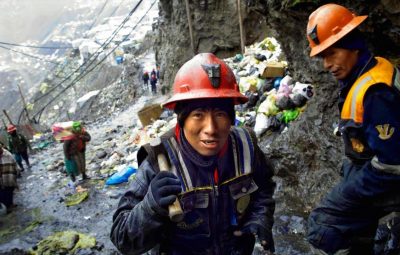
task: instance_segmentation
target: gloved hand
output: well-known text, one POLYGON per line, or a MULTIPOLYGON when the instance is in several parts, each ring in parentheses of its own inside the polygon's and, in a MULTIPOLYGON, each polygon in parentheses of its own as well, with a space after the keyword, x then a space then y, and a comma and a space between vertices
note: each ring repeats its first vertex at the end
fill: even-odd
POLYGON ((274 242, 271 231, 263 226, 260 225, 255 223, 251 223, 247 225, 246 225, 241 229, 237 231, 233 231, 235 236, 240 236, 246 234, 252 234, 258 238, 264 250, 269 251, 272 253, 275 252, 274 243, 274 242))
POLYGON ((173 173, 166 171, 160 171, 153 179, 150 184, 150 188, 153 195, 154 199, 158 206, 167 209, 169 205, 173 204, 177 196, 176 195, 180 193, 182 189, 180 180, 173 173))

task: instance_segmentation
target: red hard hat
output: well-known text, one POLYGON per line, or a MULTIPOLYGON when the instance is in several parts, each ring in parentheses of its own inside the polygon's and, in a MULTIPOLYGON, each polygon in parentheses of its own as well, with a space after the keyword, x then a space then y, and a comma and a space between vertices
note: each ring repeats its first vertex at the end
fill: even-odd
POLYGON ((170 109, 174 109, 177 102, 187 100, 207 98, 232 98, 235 104, 241 104, 247 102, 248 98, 240 93, 238 84, 232 71, 227 64, 213 54, 209 53, 200 53, 184 64, 177 72, 173 86, 173 95, 163 106, 170 109))
POLYGON ((309 17, 307 28, 307 38, 310 44, 311 49, 310 56, 312 57, 320 53, 331 46, 361 24, 368 16, 357 16, 348 9, 340 5, 334 4, 326 4, 315 10, 309 17))
POLYGON ((7 126, 7 132, 10 133, 16 130, 16 127, 14 125, 10 124, 7 126))

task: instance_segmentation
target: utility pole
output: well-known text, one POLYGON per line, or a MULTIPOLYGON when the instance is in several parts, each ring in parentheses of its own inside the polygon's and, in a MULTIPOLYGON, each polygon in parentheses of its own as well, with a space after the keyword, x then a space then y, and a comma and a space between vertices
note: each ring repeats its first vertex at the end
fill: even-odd
POLYGON ((5 109, 3 109, 3 112, 7 119, 8 119, 9 123, 13 125, 13 123, 11 119, 7 113, 5 109))
POLYGON ((240 37, 241 43, 241 53, 244 54, 245 52, 245 46, 243 30, 243 23, 241 13, 241 0, 237 0, 237 6, 239 22, 240 37))
POLYGON ((28 111, 26 102, 24 97, 20 86, 18 82, 17 84, 19 91, 23 104, 24 110, 25 112, 29 123, 31 122, 30 119, 28 111))
POLYGON ((189 0, 185 0, 186 6, 186 11, 188 22, 190 38, 192 51, 193 51, 193 55, 197 54, 196 53, 194 45, 194 40, 192 26, 191 15, 190 11, 189 0))

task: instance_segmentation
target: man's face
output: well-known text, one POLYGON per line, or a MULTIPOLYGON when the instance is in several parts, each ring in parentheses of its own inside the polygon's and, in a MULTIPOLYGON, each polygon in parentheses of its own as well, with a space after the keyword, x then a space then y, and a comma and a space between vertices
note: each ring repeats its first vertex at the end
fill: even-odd
POLYGON ((226 142, 228 138, 231 125, 231 121, 226 111, 218 109, 207 109, 199 108, 192 111, 185 120, 183 129, 185 136, 189 143, 197 152, 203 156, 213 156, 218 154, 226 142))
POLYGON ((358 50, 352 50, 340 48, 331 47, 321 52, 320 56, 323 60, 324 68, 330 72, 336 79, 341 80, 347 78, 358 60, 358 50))

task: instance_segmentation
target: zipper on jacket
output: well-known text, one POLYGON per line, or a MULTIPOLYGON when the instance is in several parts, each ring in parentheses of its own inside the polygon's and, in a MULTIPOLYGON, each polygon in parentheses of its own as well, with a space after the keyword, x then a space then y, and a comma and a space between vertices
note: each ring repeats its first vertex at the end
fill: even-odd
POLYGON ((220 253, 220 247, 218 243, 218 224, 219 220, 218 209, 218 202, 219 190, 218 192, 219 187, 215 182, 214 176, 215 175, 211 174, 211 184, 213 188, 213 213, 212 213, 214 217, 213 218, 214 224, 212 224, 212 230, 213 228, 212 235, 213 240, 212 241, 215 248, 214 251, 216 252, 213 254, 219 255, 220 253))

